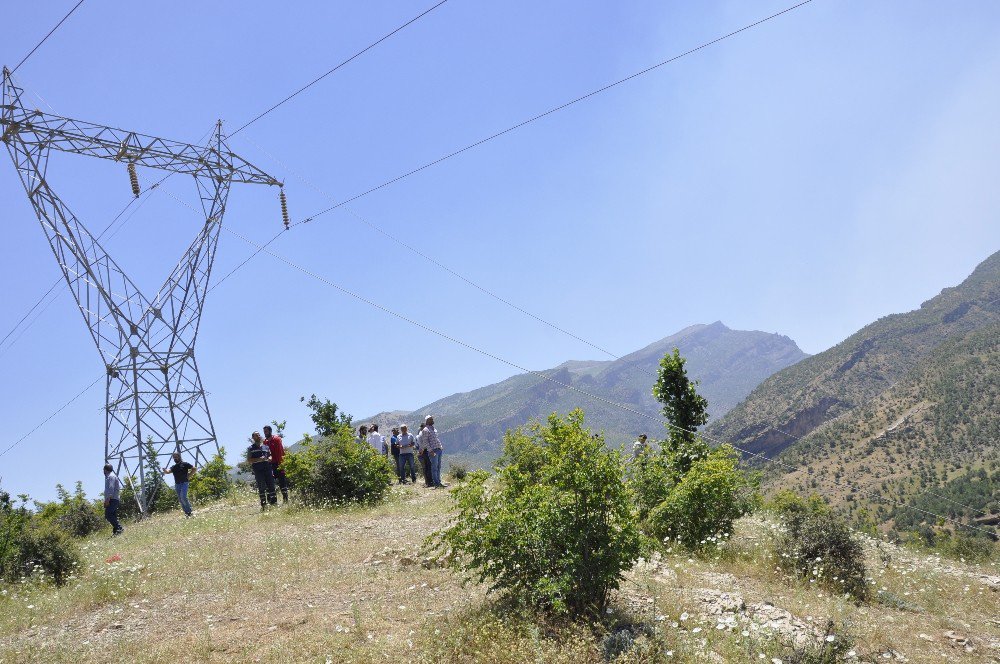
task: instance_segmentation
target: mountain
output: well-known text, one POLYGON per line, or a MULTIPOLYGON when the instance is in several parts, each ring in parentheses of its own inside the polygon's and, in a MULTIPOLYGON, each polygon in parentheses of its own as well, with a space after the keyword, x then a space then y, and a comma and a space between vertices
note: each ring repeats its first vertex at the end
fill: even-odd
POLYGON ((768 457, 780 455, 782 462, 796 469, 782 476, 782 484, 817 491, 848 503, 867 502, 883 515, 890 514, 887 502, 905 501, 927 492, 948 492, 948 484, 974 468, 995 468, 1000 455, 1000 251, 984 261, 957 287, 947 288, 914 311, 881 318, 830 349, 780 371, 762 382, 745 400, 707 428, 709 434, 768 457))
POLYGON ((443 398, 402 416, 398 411, 356 421, 360 423, 379 422, 381 428, 405 421, 413 426, 426 414, 434 414, 449 452, 484 459, 496 455, 505 430, 524 424, 533 417, 543 419, 553 412, 563 413, 580 406, 586 411, 588 424, 596 430, 604 429, 609 443, 614 445, 628 441, 644 431, 655 437, 662 431, 656 422, 580 393, 585 392, 657 417, 660 407, 653 399, 651 391, 660 359, 676 346, 687 360, 688 375, 701 381, 700 392, 708 399, 711 418, 722 416, 768 376, 807 357, 789 337, 762 332, 732 330, 720 322, 694 325, 617 360, 601 361, 570 361, 540 372, 551 380, 532 374, 520 374, 495 384, 443 398))

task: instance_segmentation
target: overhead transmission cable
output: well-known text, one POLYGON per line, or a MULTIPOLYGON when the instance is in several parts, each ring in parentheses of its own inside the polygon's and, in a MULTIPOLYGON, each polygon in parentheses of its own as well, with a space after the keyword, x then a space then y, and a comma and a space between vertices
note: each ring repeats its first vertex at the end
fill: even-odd
MULTIPOLYGON (((657 69, 774 19, 810 3, 813 0, 805 0, 787 8, 683 52, 546 111, 520 122, 391 179, 293 223, 292 228, 312 221, 316 218, 343 207, 356 200, 389 186, 406 178, 532 123, 657 69)), ((284 231, 280 231, 225 275, 213 287, 220 285, 243 267, 278 239, 284 231)), ((542 321, 566 334, 574 335, 546 321, 542 321)), ((614 357, 613 353, 595 346, 599 350, 614 357)), ((526 311, 521 311, 526 315, 540 319, 526 311)), ((466 280, 464 276, 454 273, 457 277, 466 280)), ((450 268, 442 266, 443 269, 453 272, 450 268)), ((481 290, 486 290, 479 286, 472 284, 481 290)), ((583 343, 592 344, 580 339, 583 343)))
POLYGON ((383 36, 321 75, 289 95, 266 110, 262 112, 228 135, 234 136, 319 82, 362 55, 446 3, 447 0, 440 1, 383 36))
POLYGON ((13 69, 11 73, 15 73, 52 35, 76 10, 78 8, 83 4, 84 0, 79 0, 69 11, 31 50, 13 69))
POLYGON ((676 55, 552 108, 433 160, 342 201, 337 204, 313 214, 292 225, 294 226, 306 223, 352 202, 470 150, 574 105, 660 68, 795 10, 813 1, 805 0, 796 4, 676 55))

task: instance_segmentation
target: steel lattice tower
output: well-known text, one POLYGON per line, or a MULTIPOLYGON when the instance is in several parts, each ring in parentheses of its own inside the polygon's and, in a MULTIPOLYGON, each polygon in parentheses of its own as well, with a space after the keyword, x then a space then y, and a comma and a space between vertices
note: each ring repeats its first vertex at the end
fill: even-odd
POLYGON ((220 121, 207 146, 195 146, 26 109, 22 103, 22 90, 14 84, 9 71, 4 67, 0 126, 2 137, 53 252, 95 342, 107 371, 106 394, 105 459, 128 477, 137 477, 142 489, 137 492, 143 513, 156 497, 146 488, 157 485, 148 481, 149 473, 159 473, 159 459, 179 450, 198 466, 219 448, 195 358, 195 344, 230 185, 234 182, 278 185, 282 183, 228 150, 220 121), (205 217, 205 224, 157 293, 151 298, 146 297, 49 186, 46 177, 52 149, 127 163, 135 192, 138 196, 135 165, 194 176, 205 217), (147 459, 147 445, 151 444, 157 459, 147 459))

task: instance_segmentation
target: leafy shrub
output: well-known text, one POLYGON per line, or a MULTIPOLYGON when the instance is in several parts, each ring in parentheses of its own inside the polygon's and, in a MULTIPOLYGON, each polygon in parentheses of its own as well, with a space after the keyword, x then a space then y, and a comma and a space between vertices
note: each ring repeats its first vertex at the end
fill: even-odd
POLYGON ((25 577, 36 575, 51 578, 58 586, 64 583, 79 563, 79 558, 76 547, 69 534, 52 523, 43 522, 38 516, 32 514, 26 506, 29 497, 21 495, 21 506, 15 506, 8 493, 0 490, 0 580, 13 582, 25 577))
POLYGON ((711 547, 732 532, 733 522, 752 509, 756 495, 756 478, 751 478, 738 467, 738 457, 732 448, 724 446, 710 452, 703 458, 692 459, 685 457, 684 464, 690 463, 688 470, 671 489, 666 498, 650 511, 645 523, 646 531, 659 540, 671 539, 690 549, 711 547))
POLYGON ((225 462, 225 449, 223 446, 210 461, 197 470, 190 478, 190 492, 192 499, 199 501, 213 500, 224 497, 232 490, 233 482, 229 472, 233 469, 225 462))
POLYGON ((466 480, 468 473, 468 468, 465 464, 452 462, 449 466, 449 474, 452 479, 460 482, 466 480))
POLYGON ((386 458, 366 443, 355 441, 348 427, 340 427, 329 436, 318 441, 307 437, 298 451, 286 453, 282 465, 289 481, 297 490, 298 496, 307 504, 320 504, 350 502, 377 503, 385 499, 396 473, 386 458))
POLYGON ((103 512, 94 502, 87 499, 81 482, 77 481, 73 495, 69 493, 60 483, 56 485, 57 493, 59 500, 46 503, 36 503, 38 510, 37 517, 41 522, 53 524, 74 537, 84 537, 101 529, 105 524, 103 517, 103 512))
POLYGON ((800 578, 813 580, 838 593, 846 593, 858 601, 866 601, 870 595, 863 549, 845 520, 834 513, 818 498, 800 501, 786 500, 786 506, 779 512, 786 531, 777 539, 777 557, 783 567, 796 573, 800 578))
POLYGON ((623 570, 628 569, 638 556, 639 539, 623 478, 624 463, 619 452, 607 449, 602 438, 593 436, 583 427, 584 413, 575 409, 565 419, 553 414, 546 425, 537 423, 505 433, 504 451, 492 480, 485 471, 470 472, 467 483, 451 492, 458 513, 450 526, 436 533, 428 540, 429 547, 441 553, 450 566, 490 583, 490 590, 506 592, 515 601, 555 614, 581 615, 604 609, 610 592, 618 587, 623 570))
POLYGON ((7 581, 14 581, 21 578, 39 575, 49 579, 62 586, 80 563, 79 555, 71 536, 57 526, 33 520, 24 526, 17 535, 10 553, 4 557, 2 575, 7 581))
POLYGON ((627 485, 632 495, 637 519, 640 524, 644 523, 651 511, 664 501, 679 479, 679 473, 673 464, 674 458, 672 454, 662 448, 657 450, 649 449, 630 461, 627 470, 627 485))

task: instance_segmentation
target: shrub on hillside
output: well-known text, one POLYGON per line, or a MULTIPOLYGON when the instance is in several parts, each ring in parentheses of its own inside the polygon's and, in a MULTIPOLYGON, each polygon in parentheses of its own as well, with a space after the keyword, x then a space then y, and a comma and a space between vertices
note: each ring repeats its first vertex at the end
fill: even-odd
POLYGON ((59 585, 63 584, 79 563, 77 549, 70 535, 51 523, 44 522, 25 507, 28 498, 24 495, 21 506, 15 506, 6 492, 0 491, 0 580, 14 582, 26 577, 35 576, 49 578, 59 585))
POLYGON ((813 580, 835 592, 848 594, 857 601, 866 601, 870 595, 863 548, 845 520, 833 512, 818 498, 794 501, 785 496, 784 506, 778 511, 784 526, 784 532, 778 537, 776 554, 781 565, 803 579, 813 580))
POLYGON ((609 450, 600 437, 594 437, 583 425, 584 413, 577 409, 564 418, 552 414, 545 425, 537 423, 505 433, 504 450, 493 479, 484 471, 470 472, 467 483, 451 491, 457 514, 450 526, 434 534, 427 543, 453 567, 490 584, 490 590, 506 592, 511 598, 550 613, 576 615, 601 611, 606 606, 610 592, 618 587, 622 574, 638 557, 640 540, 624 482, 624 464, 618 451, 609 450))
POLYGON ((673 455, 664 448, 646 450, 630 461, 627 468, 627 484, 631 494, 638 522, 642 525, 653 510, 665 500, 679 479, 679 473, 675 467, 673 455))
POLYGON ((211 460, 198 469, 190 478, 190 493, 193 500, 200 501, 212 500, 224 497, 232 490, 233 484, 230 472, 233 468, 225 463, 225 448, 221 447, 211 460))
POLYGON ((670 490, 665 499, 650 511, 644 523, 645 530, 658 540, 676 542, 689 549, 699 549, 713 546, 731 534, 734 522, 752 509, 756 499, 757 482, 755 477, 749 476, 738 467, 739 458, 731 447, 724 446, 711 451, 705 457, 693 459, 685 457, 684 462, 688 469, 670 490))
POLYGON ((365 442, 355 441, 349 428, 341 427, 325 438, 314 440, 307 437, 298 451, 286 453, 282 465, 289 481, 295 488, 299 497, 308 504, 324 504, 349 502, 374 503, 382 501, 388 493, 395 475, 394 470, 384 455, 380 454, 365 442))
POLYGON ((56 526, 32 520, 18 533, 9 554, 4 556, 2 574, 7 581, 15 581, 21 578, 36 576, 51 580, 58 585, 63 585, 80 563, 78 551, 70 535, 56 526))
POLYGON ((73 495, 69 493, 60 483, 56 485, 57 493, 59 500, 45 503, 36 503, 38 511, 36 516, 41 522, 48 523, 60 528, 73 537, 84 537, 101 529, 105 524, 102 510, 92 501, 87 499, 81 482, 77 481, 73 495))

